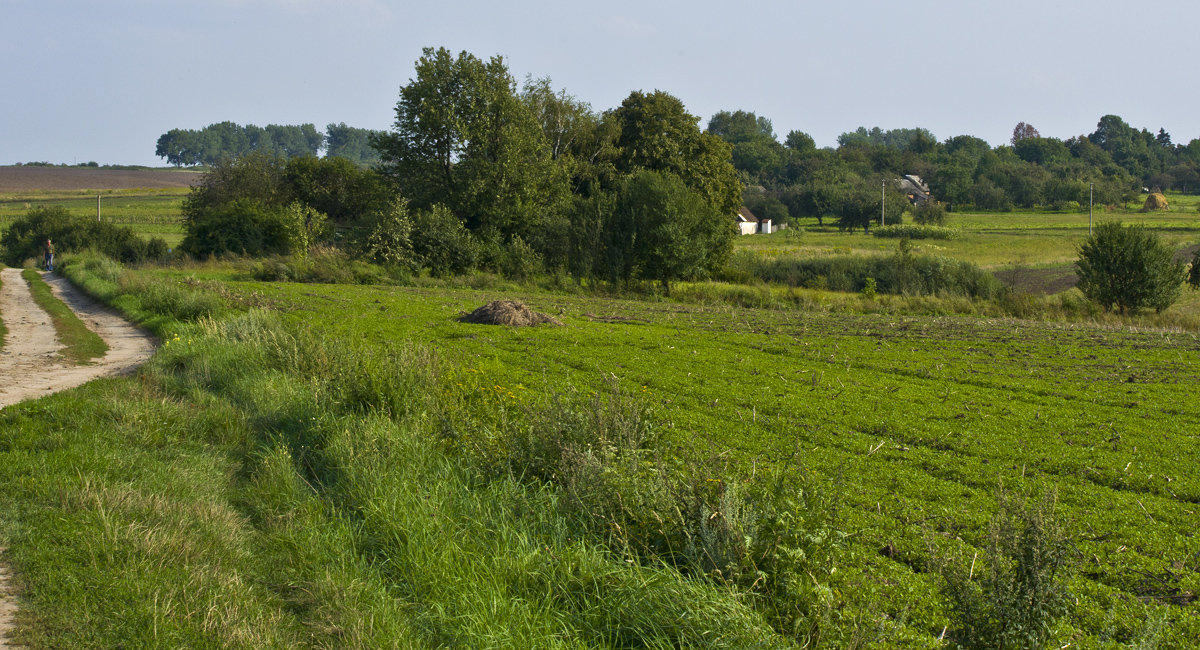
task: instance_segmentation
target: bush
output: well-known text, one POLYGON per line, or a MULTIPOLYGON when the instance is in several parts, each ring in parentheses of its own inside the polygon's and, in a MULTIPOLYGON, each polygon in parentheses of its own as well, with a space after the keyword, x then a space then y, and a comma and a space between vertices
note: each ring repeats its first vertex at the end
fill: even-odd
POLYGON ((1067 611, 1068 593, 1065 587, 1070 545, 1054 517, 1055 495, 1049 492, 1039 503, 1030 505, 1027 500, 1018 500, 1000 490, 999 511, 990 523, 987 544, 981 558, 977 556, 970 562, 941 560, 938 564, 942 592, 952 604, 951 615, 954 622, 952 637, 959 647, 984 649, 999 648, 1040 648, 1049 640, 1053 623, 1067 611))
POLYGON ((957 229, 934 225, 923 225, 904 224, 883 226, 874 229, 872 233, 875 237, 885 238, 928 239, 950 240, 958 237, 959 233, 957 229))
POLYGON ((944 206, 940 203, 932 201, 928 201, 916 207, 913 211, 913 220, 916 224, 924 226, 944 226, 946 221, 946 211, 944 206))
POLYGON ((144 240, 128 227, 95 221, 85 217, 71 215, 63 206, 33 208, 25 215, 13 221, 0 239, 0 248, 3 252, 3 263, 19 268, 29 258, 41 258, 46 240, 52 240, 57 254, 73 253, 85 250, 93 250, 129 265, 166 256, 167 246, 161 239, 144 240))
POLYGON ((405 266, 413 264, 412 236, 413 222, 408 210, 406 201, 402 198, 398 198, 387 207, 373 216, 373 222, 363 244, 363 249, 367 259, 392 266, 405 266))
POLYGON ((194 257, 203 257, 228 253, 248 255, 293 254, 306 251, 309 240, 308 232, 313 224, 307 222, 313 213, 297 207, 268 205, 253 199, 237 199, 228 203, 202 209, 194 213, 186 220, 185 237, 179 248, 194 257))
POLYGON ((1123 314, 1150 307, 1161 313, 1178 299, 1187 276, 1183 264, 1173 260, 1173 251, 1164 245, 1155 234, 1147 231, 1139 224, 1124 228, 1120 222, 1107 222, 1099 225, 1091 236, 1079 247, 1080 257, 1076 262, 1079 289, 1091 300, 1099 304, 1108 312, 1115 308, 1123 314))
POLYGON ((766 282, 798 287, 858 293, 866 287, 868 278, 875 278, 878 293, 935 295, 944 294, 990 299, 1001 296, 1002 284, 990 273, 970 263, 937 256, 912 255, 906 251, 895 256, 845 256, 806 259, 790 257, 767 258, 747 252, 736 255, 722 277, 754 277, 766 282))
POLYGON ((462 221, 442 204, 435 204, 430 211, 419 211, 414 215, 411 238, 413 251, 417 264, 428 269, 434 277, 464 273, 475 269, 479 258, 479 246, 475 238, 465 227, 462 221))

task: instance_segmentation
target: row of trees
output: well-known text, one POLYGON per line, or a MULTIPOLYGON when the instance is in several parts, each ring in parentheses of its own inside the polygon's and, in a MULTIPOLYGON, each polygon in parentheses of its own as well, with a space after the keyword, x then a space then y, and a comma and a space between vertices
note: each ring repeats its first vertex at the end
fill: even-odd
POLYGON ((863 226, 864 205, 873 202, 878 212, 881 180, 917 173, 927 181, 935 198, 953 209, 967 207, 990 211, 1007 211, 1015 208, 1086 209, 1092 189, 1096 204, 1119 204, 1134 197, 1145 187, 1200 193, 1200 139, 1176 146, 1165 131, 1136 130, 1114 114, 1102 117, 1093 133, 1064 140, 1041 137, 1036 128, 1023 122, 1015 127, 1011 144, 994 148, 979 138, 963 135, 940 141, 926 129, 860 129, 840 135, 837 148, 818 149, 810 135, 795 130, 780 143, 769 119, 744 111, 722 111, 711 118, 706 129, 732 144, 734 164, 747 188, 746 203, 757 215, 781 222, 800 217, 835 217, 843 227, 863 226))
POLYGON ((618 108, 600 114, 544 80, 528 80, 520 89, 500 56, 485 60, 430 47, 417 62, 415 78, 401 89, 394 128, 370 139, 381 160, 376 169, 361 169, 339 158, 292 158, 261 153, 218 163, 184 205, 188 234, 182 248, 196 256, 222 252, 285 252, 327 216, 332 234, 359 252, 382 261, 427 268, 435 274, 476 268, 537 266, 616 282, 659 281, 668 289, 672 280, 703 276, 720 267, 732 248, 733 216, 741 204, 742 186, 730 161, 731 148, 722 138, 700 131, 699 118, 688 113, 678 99, 662 91, 631 93, 618 108), (228 207, 238 201, 237 208, 271 222, 275 240, 231 235, 246 225, 228 207))
POLYGON ((210 125, 199 130, 173 129, 159 137, 155 154, 175 166, 212 165, 225 158, 237 158, 252 153, 260 153, 288 158, 315 156, 323 149, 329 157, 342 157, 360 165, 369 165, 378 161, 378 155, 369 143, 374 131, 350 127, 343 123, 327 125, 325 133, 318 132, 313 124, 293 125, 244 126, 227 121, 210 125))

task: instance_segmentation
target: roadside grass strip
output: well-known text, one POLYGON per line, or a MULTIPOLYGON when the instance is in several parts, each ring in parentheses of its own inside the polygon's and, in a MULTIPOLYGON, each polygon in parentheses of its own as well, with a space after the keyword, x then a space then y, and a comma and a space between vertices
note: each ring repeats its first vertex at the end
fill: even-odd
POLYGON ((108 351, 109 347, 100 337, 89 329, 67 305, 53 295, 49 286, 42 278, 36 269, 28 267, 23 270, 22 275, 30 285, 31 292, 36 303, 49 314, 60 340, 65 346, 60 353, 65 358, 79 365, 88 364, 101 357, 108 351))

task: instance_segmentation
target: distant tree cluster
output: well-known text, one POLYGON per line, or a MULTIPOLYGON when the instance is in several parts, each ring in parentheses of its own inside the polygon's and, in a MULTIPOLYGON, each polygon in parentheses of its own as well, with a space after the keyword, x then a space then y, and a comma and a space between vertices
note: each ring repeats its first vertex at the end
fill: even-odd
MULTIPOLYGON (((1063 210, 1085 210, 1093 184, 1095 204, 1118 204, 1132 198, 1144 188, 1200 193, 1200 138, 1182 146, 1173 144, 1170 135, 1160 129, 1157 134, 1131 127, 1116 115, 1103 116, 1093 133, 1064 140, 1042 137, 1035 127, 1022 121, 1014 129, 1010 145, 994 147, 978 138, 963 134, 939 142, 931 132, 921 128, 888 130, 860 128, 840 135, 837 148, 817 149, 809 135, 793 130, 780 143, 773 131, 770 120, 747 111, 723 111, 710 118, 707 130, 731 143, 733 163, 747 189, 744 201, 756 215, 780 222, 804 217, 817 219, 820 226, 830 217, 844 228, 865 227, 877 221, 882 181, 918 174, 929 184, 932 196, 952 210, 973 209, 992 211, 1041 208, 1063 210), (866 207, 873 202, 876 214, 869 214, 866 207)), ((888 213, 887 222, 894 223, 897 219, 888 213)))
POLYGON ((173 129, 159 137, 155 154, 175 166, 214 165, 221 160, 241 157, 251 153, 258 153, 287 158, 316 156, 323 148, 327 155, 346 158, 360 165, 370 165, 378 160, 378 155, 370 146, 370 139, 374 131, 350 127, 342 123, 328 125, 325 133, 318 132, 313 124, 293 125, 243 126, 228 121, 210 125, 199 130, 173 129))

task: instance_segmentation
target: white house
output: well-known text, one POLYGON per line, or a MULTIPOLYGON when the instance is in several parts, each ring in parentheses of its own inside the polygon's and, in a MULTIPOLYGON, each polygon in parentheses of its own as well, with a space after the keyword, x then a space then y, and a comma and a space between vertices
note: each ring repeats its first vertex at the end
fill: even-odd
POLYGON ((760 232, 771 233, 771 220, 769 219, 760 221, 749 209, 743 206, 739 211, 735 217, 739 230, 739 234, 755 234, 760 232))

